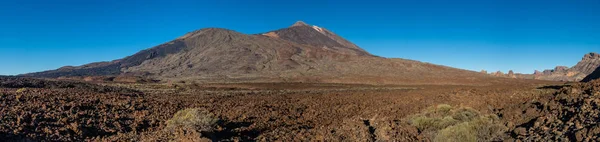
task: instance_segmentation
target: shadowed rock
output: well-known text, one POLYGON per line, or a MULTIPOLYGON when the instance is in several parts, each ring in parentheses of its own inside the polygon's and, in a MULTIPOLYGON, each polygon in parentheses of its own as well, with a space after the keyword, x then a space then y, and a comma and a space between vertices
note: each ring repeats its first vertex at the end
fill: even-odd
POLYGON ((593 80, 598 79, 600 78, 600 68, 599 66, 596 70, 589 75, 585 77, 582 81, 583 82, 589 82, 593 80))

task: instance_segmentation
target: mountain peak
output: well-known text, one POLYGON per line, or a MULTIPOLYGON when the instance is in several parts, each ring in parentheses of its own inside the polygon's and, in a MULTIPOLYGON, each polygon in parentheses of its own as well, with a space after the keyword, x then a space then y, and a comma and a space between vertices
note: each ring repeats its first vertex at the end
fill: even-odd
POLYGON ((594 52, 590 52, 592 53, 589 53, 585 55, 584 56, 582 60, 589 60, 600 59, 600 54, 594 52))
POLYGON ((326 48, 328 50, 336 51, 336 52, 353 55, 358 55, 371 56, 370 54, 356 45, 350 42, 330 31, 324 28, 316 26, 311 26, 301 21, 298 21, 290 27, 277 30, 269 32, 263 35, 274 37, 290 41, 297 43, 326 48))
POLYGON ((291 27, 302 26, 309 26, 309 25, 302 21, 298 21, 291 26, 291 27))

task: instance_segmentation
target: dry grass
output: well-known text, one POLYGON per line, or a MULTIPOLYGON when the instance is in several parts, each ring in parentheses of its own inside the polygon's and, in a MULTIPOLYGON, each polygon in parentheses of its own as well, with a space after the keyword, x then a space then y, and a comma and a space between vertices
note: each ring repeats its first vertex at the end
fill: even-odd
POLYGON ((425 134, 429 136, 433 141, 440 142, 465 142, 486 141, 490 141, 504 133, 506 128, 499 122, 499 118, 494 115, 483 115, 479 112, 471 108, 463 107, 455 108, 449 105, 444 104, 429 108, 420 113, 409 117, 410 124, 416 127, 425 134))
POLYGON ((26 88, 21 88, 17 90, 16 89, 16 93, 19 93, 24 92, 28 89, 26 88))
POLYGON ((166 122, 167 125, 163 134, 167 134, 157 141, 166 141, 175 142, 184 141, 197 142, 212 141, 209 139, 214 138, 213 134, 217 126, 217 122, 221 121, 211 113, 203 109, 195 108, 190 108, 178 111, 173 117, 166 122))
POLYGON ((200 132, 208 132, 213 131, 219 119, 214 116, 215 115, 205 110, 196 108, 189 108, 187 109, 181 110, 176 113, 171 119, 166 122, 167 124, 167 129, 188 128, 199 131, 200 132))

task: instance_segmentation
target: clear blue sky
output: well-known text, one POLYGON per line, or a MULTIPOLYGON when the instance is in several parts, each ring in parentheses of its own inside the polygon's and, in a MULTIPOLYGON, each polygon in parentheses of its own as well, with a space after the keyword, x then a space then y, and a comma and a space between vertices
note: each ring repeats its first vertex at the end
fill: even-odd
POLYGON ((217 2, 213 0, 201 1, 106 0, 3 0, 0 3, 0 74, 9 75, 53 69, 68 65, 81 65, 89 62, 114 60, 173 39, 193 30, 209 27, 222 27, 245 33, 253 34, 286 27, 298 20, 330 29, 374 54, 385 57, 406 58, 471 70, 506 71, 512 69, 518 72, 531 73, 536 69, 541 70, 560 65, 573 66, 586 52, 600 52, 600 0, 425 0, 403 1, 380 0, 357 1, 338 0, 334 1, 314 0, 299 1, 263 0, 233 0, 217 2))

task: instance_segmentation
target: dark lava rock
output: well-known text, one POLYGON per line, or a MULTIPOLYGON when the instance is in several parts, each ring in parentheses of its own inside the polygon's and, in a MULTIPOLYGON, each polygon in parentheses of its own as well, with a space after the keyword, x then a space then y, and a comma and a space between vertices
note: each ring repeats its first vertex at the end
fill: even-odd
POLYGON ((565 140, 570 141, 581 141, 596 140, 600 134, 600 79, 586 83, 579 83, 565 86, 554 93, 542 96, 538 99, 522 104, 516 105, 511 108, 506 108, 499 114, 504 116, 506 120, 517 124, 511 130, 513 133, 512 138, 524 141, 561 141, 565 140), (527 135, 527 137, 522 136, 527 135))

